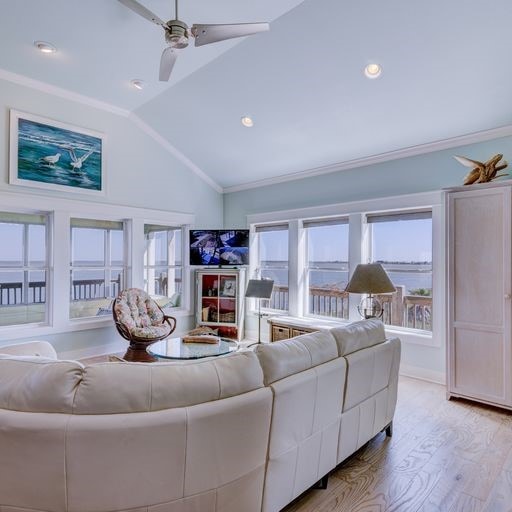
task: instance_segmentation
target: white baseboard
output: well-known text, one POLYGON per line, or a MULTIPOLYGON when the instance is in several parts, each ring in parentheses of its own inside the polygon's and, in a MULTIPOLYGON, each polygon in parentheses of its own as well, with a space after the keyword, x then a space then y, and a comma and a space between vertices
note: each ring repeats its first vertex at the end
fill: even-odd
POLYGON ((420 367, 413 366, 409 365, 405 365, 401 364, 399 372, 400 375, 443 385, 446 385, 446 377, 445 373, 420 367))

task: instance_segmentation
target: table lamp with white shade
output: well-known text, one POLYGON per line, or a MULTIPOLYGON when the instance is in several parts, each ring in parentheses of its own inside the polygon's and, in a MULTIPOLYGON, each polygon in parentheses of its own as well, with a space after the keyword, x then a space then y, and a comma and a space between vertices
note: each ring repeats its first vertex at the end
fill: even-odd
POLYGON ((383 313, 383 309, 379 300, 372 295, 376 294, 389 293, 397 292, 388 275, 380 263, 370 263, 368 264, 358 264, 345 290, 350 293, 367 294, 358 306, 358 311, 363 318, 380 318, 383 313))

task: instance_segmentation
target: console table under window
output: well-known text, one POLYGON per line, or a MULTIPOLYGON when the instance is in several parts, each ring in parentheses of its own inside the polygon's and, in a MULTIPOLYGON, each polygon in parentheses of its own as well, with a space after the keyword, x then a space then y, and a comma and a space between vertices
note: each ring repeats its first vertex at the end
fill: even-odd
POLYGON ((270 327, 270 334, 269 338, 271 342, 274 342, 287 339, 312 332, 323 330, 326 330, 346 324, 341 322, 316 318, 303 318, 287 316, 277 316, 267 319, 270 327))

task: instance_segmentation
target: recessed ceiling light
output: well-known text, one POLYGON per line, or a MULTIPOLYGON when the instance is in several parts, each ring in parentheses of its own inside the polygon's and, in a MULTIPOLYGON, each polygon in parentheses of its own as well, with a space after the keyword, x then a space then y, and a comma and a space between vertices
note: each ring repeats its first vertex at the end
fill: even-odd
POLYGON ((382 68, 379 64, 373 63, 369 63, 365 68, 364 72, 366 77, 372 79, 378 78, 381 74, 382 72, 382 68))
POLYGON ((138 90, 142 90, 144 88, 145 84, 145 83, 143 80, 139 79, 132 79, 130 82, 131 85, 138 90))
POLYGON ((57 48, 53 45, 47 42, 41 41, 36 41, 35 40, 34 45, 37 49, 43 53, 49 54, 57 52, 57 48))
POLYGON ((254 123, 251 117, 247 116, 245 116, 241 118, 241 121, 242 125, 249 128, 249 127, 253 127, 254 123))

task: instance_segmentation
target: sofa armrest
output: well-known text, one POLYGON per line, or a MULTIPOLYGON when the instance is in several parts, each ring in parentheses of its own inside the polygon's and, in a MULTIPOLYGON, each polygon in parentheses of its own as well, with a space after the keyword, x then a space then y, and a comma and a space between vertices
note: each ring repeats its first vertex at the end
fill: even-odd
POLYGON ((3 346, 0 346, 0 354, 3 354, 17 356, 39 356, 57 360, 57 353, 51 344, 46 341, 31 341, 29 342, 21 343, 3 346))

